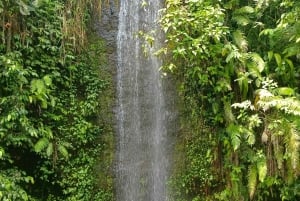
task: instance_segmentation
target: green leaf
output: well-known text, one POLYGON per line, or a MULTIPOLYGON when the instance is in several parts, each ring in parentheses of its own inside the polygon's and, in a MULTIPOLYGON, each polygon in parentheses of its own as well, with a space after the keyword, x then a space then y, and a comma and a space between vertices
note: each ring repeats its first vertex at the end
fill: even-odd
POLYGON ((31 82, 31 90, 32 92, 36 92, 37 94, 41 94, 45 93, 46 89, 44 83, 44 81, 39 79, 33 79, 31 82))
POLYGON ((233 123, 235 120, 235 118, 232 112, 232 110, 230 102, 226 101, 224 101, 224 111, 225 121, 228 123, 233 123))
POLYGON ((264 30, 260 32, 259 37, 262 35, 267 35, 272 36, 274 33, 274 29, 264 29, 264 30))
POLYGON ((24 178, 25 182, 28 183, 34 184, 34 178, 30 176, 28 176, 24 178))
POLYGON ((54 151, 53 147, 53 143, 51 143, 53 142, 49 143, 47 148, 46 151, 47 156, 50 157, 53 153, 53 149, 54 151))
POLYGON ((249 131, 247 133, 247 141, 249 145, 254 145, 256 140, 255 137, 254 133, 249 131))
MULTIPOLYGON (((4 9, 3 10, 4 5, 3 7, 3 3, 4 2, 0 1, 0 15, 2 13, 4 9)), ((1 199, 1 195, 0 197, 1 199)))
POLYGON ((280 54, 276 53, 274 55, 276 62, 278 66, 282 66, 282 60, 280 54))
POLYGON ((68 158, 69 154, 67 150, 63 145, 59 144, 58 146, 58 150, 61 155, 66 158, 68 158))
POLYGON ((299 48, 300 47, 295 45, 290 47, 289 47, 284 50, 283 53, 285 55, 285 59, 286 58, 293 56, 298 55, 300 51, 299 48))
POLYGON ((294 77, 295 72, 294 68, 294 64, 293 64, 292 60, 285 58, 284 61, 289 65, 290 69, 290 71, 289 71, 291 76, 294 77))
POLYGON ((241 143, 240 128, 239 126, 234 124, 230 124, 226 129, 226 131, 229 135, 231 139, 231 143, 233 147, 234 152, 235 151, 239 148, 241 143))
POLYGON ((255 192, 256 191, 257 181, 257 169, 255 165, 251 165, 249 168, 248 173, 248 188, 250 200, 252 200, 255 192))
POLYGON ((240 9, 236 9, 235 12, 235 13, 242 14, 250 14, 255 12, 254 8, 253 8, 249 6, 246 6, 242 7, 240 9))
POLYGON ((251 60, 254 64, 255 65, 250 65, 254 67, 255 67, 257 71, 261 73, 264 69, 265 67, 265 63, 263 59, 261 58, 259 54, 255 53, 251 53, 250 55, 249 53, 249 56, 251 60))
POLYGON ((249 18, 243 15, 236 15, 238 16, 234 16, 233 18, 237 23, 238 24, 242 26, 244 26, 248 25, 251 21, 249 18))
POLYGON ((295 94, 294 90, 292 88, 286 87, 279 87, 281 88, 277 88, 276 91, 278 94, 279 95, 287 96, 291 96, 295 94))
POLYGON ((5 154, 4 150, 1 146, 0 149, 0 159, 2 159, 4 154, 5 154))
POLYGON ((35 10, 34 8, 26 4, 21 0, 18 0, 17 3, 19 6, 19 10, 22 15, 30 15, 30 12, 35 10))
POLYGON ((37 7, 35 8, 39 7, 42 3, 42 1, 40 0, 35 0, 32 2, 32 6, 37 7))
POLYGON ((49 75, 47 75, 43 77, 44 82, 46 86, 50 86, 52 84, 52 80, 49 75))
POLYGON ((40 152, 46 148, 49 144, 49 140, 46 138, 42 138, 35 144, 34 149, 36 152, 40 152))
POLYGON ((269 51, 268 54, 268 60, 271 61, 273 57, 274 53, 273 51, 269 51))
POLYGON ((259 181, 262 182, 263 182, 267 174, 267 166, 266 159, 264 158, 260 158, 257 163, 258 175, 259 181))
POLYGON ((233 39, 236 45, 243 51, 247 51, 248 47, 248 40, 247 42, 245 35, 244 37, 244 32, 243 34, 240 30, 236 30, 238 31, 233 32, 233 39))

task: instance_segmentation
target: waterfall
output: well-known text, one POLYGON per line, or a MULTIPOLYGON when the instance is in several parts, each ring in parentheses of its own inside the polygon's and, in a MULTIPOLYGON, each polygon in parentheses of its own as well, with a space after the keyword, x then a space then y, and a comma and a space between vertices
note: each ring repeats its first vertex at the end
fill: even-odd
POLYGON ((159 69, 161 65, 159 58, 153 55, 153 52, 159 48, 159 42, 163 36, 158 30, 158 12, 162 5, 161 0, 143 1, 148 5, 142 5, 142 1, 134 0, 121 0, 120 4, 119 23, 117 41, 118 60, 117 73, 118 108, 117 112, 118 130, 117 128, 118 138, 116 160, 116 188, 118 201, 168 201, 166 187, 169 169, 168 144, 168 114, 165 97, 166 91, 159 69), (155 40, 153 45, 146 44, 138 34, 139 30, 148 33, 156 29, 155 40), (145 51, 149 53, 146 57, 144 54, 145 51))

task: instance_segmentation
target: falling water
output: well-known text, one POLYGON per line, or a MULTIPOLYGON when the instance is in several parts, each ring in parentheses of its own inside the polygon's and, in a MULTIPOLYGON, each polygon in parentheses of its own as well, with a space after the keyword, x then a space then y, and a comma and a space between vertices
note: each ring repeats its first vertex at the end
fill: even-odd
POLYGON ((147 5, 142 5, 143 1, 133 0, 120 0, 120 7, 117 47, 118 55, 117 84, 118 84, 118 109, 117 113, 118 125, 118 144, 116 173, 117 179, 117 201, 168 201, 166 189, 169 162, 167 154, 168 145, 167 128, 168 113, 164 96, 166 92, 159 70, 161 62, 153 53, 159 46, 159 42, 162 37, 159 31, 156 32, 154 45, 148 45, 138 35, 139 30, 148 33, 154 30, 158 30, 157 19, 158 21, 158 12, 162 5, 161 0, 144 1, 147 5), (148 51, 148 57, 143 53, 148 51))

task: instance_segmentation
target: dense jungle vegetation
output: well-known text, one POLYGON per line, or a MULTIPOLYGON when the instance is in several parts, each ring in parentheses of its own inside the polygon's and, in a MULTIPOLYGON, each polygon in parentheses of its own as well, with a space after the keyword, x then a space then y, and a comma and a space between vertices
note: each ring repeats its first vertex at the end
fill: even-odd
MULTIPOLYGON (((165 46, 156 53, 166 59, 162 70, 176 77, 180 96, 181 124, 175 154, 174 171, 169 183, 173 201, 248 201, 293 201, 300 200, 300 166, 299 162, 300 136, 300 97, 299 93, 300 71, 300 2, 296 0, 166 0, 160 22, 166 35, 165 46)), ((111 119, 111 109, 113 90, 111 75, 106 68, 105 43, 100 39, 86 33, 93 13, 101 13, 101 0, 0 0, 1 28, 0 63, 0 200, 7 201, 113 201, 113 179, 110 175, 111 158, 113 153, 111 119)))
POLYGON ((162 18, 160 22, 166 34, 165 46, 157 52, 164 55, 167 59, 163 70, 176 76, 178 81, 178 88, 182 101, 181 130, 177 147, 176 166, 170 185, 173 189, 172 194, 175 200, 191 200, 195 201, 206 200, 239 201, 254 200, 259 201, 300 200, 299 157, 300 123, 300 98, 299 94, 300 70, 300 2, 296 0, 166 0, 162 18))
POLYGON ((109 173, 110 157, 105 150, 111 150, 108 138, 112 135, 112 129, 109 120, 112 89, 112 78, 106 69, 105 50, 105 43, 100 39, 87 34, 88 24, 92 17, 92 13, 100 13, 101 1, 81 0, 0 0, 0 7, 1 24, 0 63, 0 200, 7 201, 47 200, 52 201, 70 201, 113 200, 112 189, 112 180, 109 173))

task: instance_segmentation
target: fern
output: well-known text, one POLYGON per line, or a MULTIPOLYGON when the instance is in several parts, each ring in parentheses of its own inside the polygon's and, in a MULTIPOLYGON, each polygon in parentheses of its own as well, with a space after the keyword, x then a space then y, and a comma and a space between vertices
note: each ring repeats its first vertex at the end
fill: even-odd
POLYGON ((253 8, 249 6, 243 6, 245 7, 241 7, 240 9, 235 10, 235 12, 233 13, 238 14, 251 14, 255 12, 254 8, 253 8))
MULTIPOLYGON (((256 101, 256 106, 264 111, 266 111, 270 109, 271 108, 275 108, 278 110, 282 111, 287 114, 295 115, 296 116, 300 116, 300 101, 294 97, 289 97, 285 98, 281 96, 276 96, 269 91, 265 89, 261 89, 256 91, 258 101, 256 101)), ((285 87, 284 88, 280 88, 273 90, 276 91, 282 94, 284 93, 289 95, 293 94, 293 90, 289 88, 285 87)))
POLYGON ((250 55, 249 53, 249 58, 251 61, 250 66, 260 73, 264 70, 265 66, 265 62, 264 61, 259 54, 255 53, 251 53, 250 55))
POLYGON ((267 174, 267 168, 266 157, 265 159, 264 155, 261 155, 258 160, 257 162, 258 178, 260 182, 264 182, 264 180, 267 174))
POLYGON ((50 143, 49 144, 46 150, 47 157, 48 156, 49 157, 53 154, 54 146, 53 148, 53 143, 52 142, 50 143))
POLYGON ((70 157, 69 156, 69 154, 65 146, 64 146, 60 144, 58 146, 58 150, 61 155, 66 158, 70 157))
POLYGON ((252 146, 253 145, 254 145, 256 140, 255 137, 254 133, 248 130, 244 130, 246 131, 246 137, 248 144, 252 146))
POLYGON ((257 169, 256 165, 251 165, 248 170, 248 188, 250 200, 252 200, 255 192, 256 191, 257 181, 257 169))
POLYGON ((225 121, 229 124, 235 122, 235 118, 232 112, 232 109, 230 103, 228 101, 224 101, 224 111, 225 121))
POLYGON ((240 126, 234 125, 235 124, 231 124, 227 127, 226 132, 229 134, 231 141, 232 146, 234 151, 235 151, 240 147, 241 141, 240 130, 240 126))
POLYGON ((233 20, 237 22, 238 25, 244 26, 248 25, 251 21, 247 16, 243 15, 237 15, 233 17, 233 20))
POLYGON ((238 30, 234 32, 233 33, 233 39, 235 43, 242 51, 246 52, 248 48, 248 41, 247 41, 245 36, 244 33, 239 30, 238 30))
POLYGON ((34 149, 35 151, 39 153, 40 152, 46 148, 49 144, 49 140, 46 138, 42 138, 35 144, 34 149))

